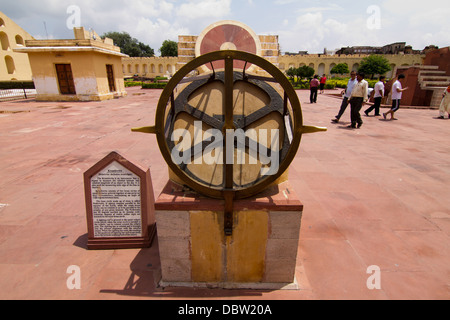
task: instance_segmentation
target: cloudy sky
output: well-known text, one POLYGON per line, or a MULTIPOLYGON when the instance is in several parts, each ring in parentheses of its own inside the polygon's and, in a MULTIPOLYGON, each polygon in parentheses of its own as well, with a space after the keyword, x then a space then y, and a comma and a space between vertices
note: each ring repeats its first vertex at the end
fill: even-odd
POLYGON ((73 31, 67 27, 79 24, 87 28, 92 28, 100 35, 109 31, 126 31, 138 40, 151 46, 157 55, 162 42, 167 39, 177 41, 179 35, 197 35, 211 23, 221 20, 237 20, 247 25, 259 35, 264 34, 278 35, 282 52, 295 52, 306 50, 310 53, 322 53, 324 48, 334 49, 346 46, 367 45, 380 46, 391 43, 403 41, 417 49, 423 49, 426 45, 434 44, 440 47, 450 46, 450 2, 446 0, 368 0, 330 0, 161 0, 4 0, 0 0, 0 10, 12 19, 35 38, 73 39, 73 31))

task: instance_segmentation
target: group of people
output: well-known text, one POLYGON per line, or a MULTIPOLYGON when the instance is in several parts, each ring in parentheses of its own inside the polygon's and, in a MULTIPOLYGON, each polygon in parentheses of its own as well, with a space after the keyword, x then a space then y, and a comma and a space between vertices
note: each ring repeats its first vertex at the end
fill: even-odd
MULTIPOLYGON (((364 81, 365 73, 352 71, 346 88, 342 93, 344 96, 338 113, 331 122, 338 123, 349 103, 351 107, 351 123, 348 127, 353 129, 362 127, 363 122, 361 118, 360 111, 365 102, 367 102, 369 98, 368 90, 368 83, 365 79, 364 81)), ((387 115, 390 114, 390 119, 394 120, 394 114, 400 107, 400 101, 402 96, 402 92, 409 88, 402 88, 402 82, 405 78, 405 74, 400 74, 397 78, 392 87, 392 106, 390 110, 383 114, 384 119, 387 119, 387 115)), ((379 80, 375 85, 374 90, 374 104, 363 112, 369 117, 369 113, 375 110, 375 116, 380 116, 380 108, 382 99, 385 93, 385 77, 380 75, 379 80)))
MULTIPOLYGON (((364 78, 364 73, 352 71, 345 90, 342 91, 343 99, 338 113, 331 122, 338 123, 349 103, 351 107, 351 123, 347 128, 360 128, 363 123, 361 118, 360 111, 369 98, 369 90, 368 83, 364 78)), ((403 88, 404 79, 406 78, 404 74, 399 74, 392 86, 392 106, 390 110, 382 114, 383 118, 387 120, 390 114, 390 120, 397 120, 394 116, 395 112, 399 110, 402 93, 409 88, 403 88)), ((382 99, 385 95, 385 76, 380 76, 378 81, 374 87, 374 104, 364 111, 365 115, 368 116, 370 112, 375 111, 375 116, 381 116, 380 109, 382 99)), ((320 86, 321 93, 323 93, 326 78, 324 74, 319 81, 318 76, 316 74, 310 83, 310 103, 316 103, 317 99, 317 93, 320 86)), ((438 119, 445 119, 447 113, 450 120, 450 84, 444 92, 440 106, 438 119)))
POLYGON ((313 78, 310 82, 310 103, 317 103, 317 95, 320 87, 320 93, 324 93, 325 86, 327 79, 325 74, 322 76, 319 81, 319 76, 315 74, 313 78))

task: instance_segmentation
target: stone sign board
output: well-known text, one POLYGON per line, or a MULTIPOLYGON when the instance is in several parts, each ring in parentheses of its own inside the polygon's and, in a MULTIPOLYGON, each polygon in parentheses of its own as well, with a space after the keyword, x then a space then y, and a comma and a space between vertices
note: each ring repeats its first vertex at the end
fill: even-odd
POLYGON ((112 152, 84 173, 84 180, 88 233, 88 249, 116 249, 149 247, 155 234, 156 227, 154 215, 154 197, 149 168, 145 170, 129 161, 116 152, 112 152))

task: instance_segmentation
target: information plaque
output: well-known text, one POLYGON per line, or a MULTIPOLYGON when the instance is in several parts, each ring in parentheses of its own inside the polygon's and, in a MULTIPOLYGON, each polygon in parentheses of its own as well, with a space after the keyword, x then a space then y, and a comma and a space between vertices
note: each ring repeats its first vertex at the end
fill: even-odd
POLYGON ((107 249, 140 248, 150 246, 155 233, 154 202, 154 197, 149 168, 145 170, 127 160, 116 152, 112 152, 84 173, 85 196, 88 228, 88 249, 107 249))

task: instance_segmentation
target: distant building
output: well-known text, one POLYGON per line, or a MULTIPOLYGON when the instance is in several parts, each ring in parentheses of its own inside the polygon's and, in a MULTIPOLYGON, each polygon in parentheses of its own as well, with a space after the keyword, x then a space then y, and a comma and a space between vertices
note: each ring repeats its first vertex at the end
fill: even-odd
POLYGON ((336 51, 337 56, 338 55, 345 55, 364 54, 380 54, 381 52, 381 47, 363 46, 354 46, 352 47, 348 47, 342 48, 336 51))
POLYGON ((435 46, 429 46, 422 50, 413 50, 412 46, 406 44, 406 42, 398 42, 390 44, 381 47, 371 46, 361 46, 343 47, 335 52, 338 54, 345 54, 349 55, 354 54, 382 54, 386 55, 393 54, 426 54, 429 50, 433 50, 438 48, 435 46))
POLYGON ((297 53, 285 52, 284 55, 292 56, 297 55, 308 55, 308 51, 300 51, 297 53))
POLYGON ((389 44, 382 47, 381 48, 381 54, 398 54, 405 53, 406 42, 397 42, 395 43, 389 44))
POLYGON ((0 81, 18 80, 25 81, 30 81, 32 78, 30 63, 26 54, 15 52, 14 49, 23 47, 25 45, 25 41, 34 39, 31 35, 24 30, 2 12, 0 12, 0 41, 1 45, 0 52, 0 81))
POLYGON ((67 40, 25 40, 25 46, 14 49, 15 52, 27 53, 29 58, 35 86, 37 92, 36 100, 65 101, 79 101, 104 100, 126 95, 122 70, 122 57, 128 57, 120 52, 120 48, 114 45, 112 40, 107 38, 103 40, 94 32, 90 32, 82 28, 74 28, 75 39, 67 40))

